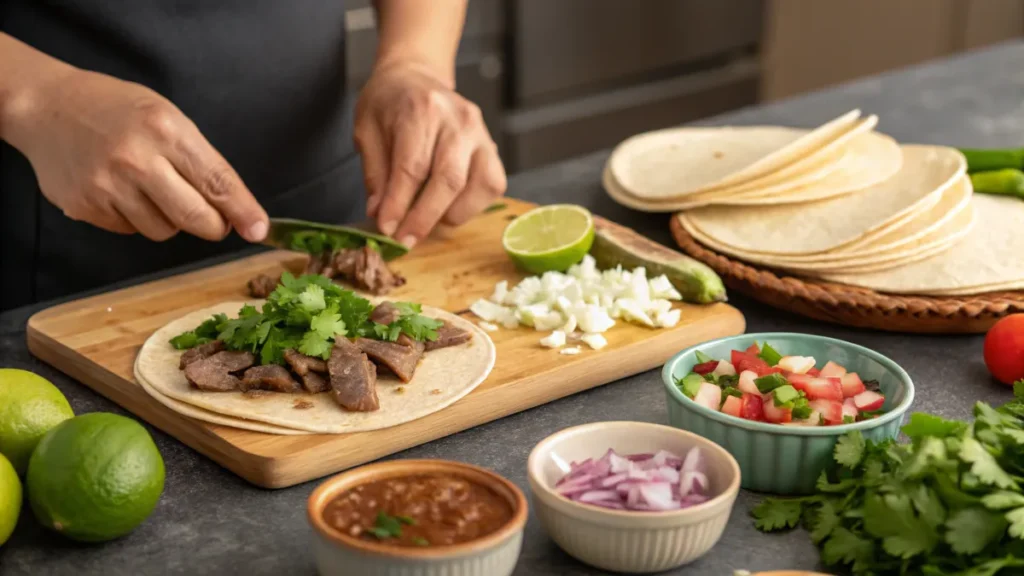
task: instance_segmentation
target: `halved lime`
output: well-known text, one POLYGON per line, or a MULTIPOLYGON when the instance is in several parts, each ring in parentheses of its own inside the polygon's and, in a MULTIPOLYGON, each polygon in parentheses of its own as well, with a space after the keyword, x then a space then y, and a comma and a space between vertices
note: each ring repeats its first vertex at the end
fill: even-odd
POLYGON ((595 229, 593 219, 589 211, 578 205, 561 204, 539 207, 519 216, 506 227, 502 240, 505 251, 518 266, 532 273, 539 274, 549 271, 564 271, 574 264, 580 262, 590 249, 594 239, 595 229))

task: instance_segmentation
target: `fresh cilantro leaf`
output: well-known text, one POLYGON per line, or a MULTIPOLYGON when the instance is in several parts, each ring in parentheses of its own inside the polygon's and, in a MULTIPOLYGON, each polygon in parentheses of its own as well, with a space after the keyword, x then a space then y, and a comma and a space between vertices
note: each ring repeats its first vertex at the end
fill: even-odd
POLYGON ((919 516, 923 521, 933 528, 937 528, 946 521, 947 513, 946 509, 941 500, 935 492, 925 484, 919 484, 916 488, 910 491, 910 495, 913 505, 919 516))
POLYGON ((916 412, 911 414, 909 423, 901 428, 902 432, 912 439, 916 440, 928 436, 932 436, 942 438, 949 436, 958 435, 965 429, 966 425, 963 421, 946 420, 940 417, 925 413, 916 412))
POLYGON ((770 366, 776 366, 783 356, 774 349, 766 342, 761 349, 758 356, 770 366))
POLYGON ((1010 536, 1020 539, 1024 539, 1024 507, 1013 510, 1005 514, 1005 518, 1010 524, 1008 532, 1010 536))
POLYGON ((809 406, 809 402, 804 396, 801 390, 801 397, 793 401, 792 413, 792 417, 796 419, 806 419, 810 417, 813 411, 809 406))
POLYGON ((814 543, 819 544, 833 533, 834 530, 840 526, 840 520, 837 514, 835 507, 831 502, 826 500, 812 510, 810 526, 811 525, 810 535, 814 543))
POLYGON ((826 472, 822 471, 816 482, 816 488, 819 492, 828 493, 846 493, 853 489, 856 485, 856 480, 850 478, 838 481, 837 483, 831 483, 826 472))
POLYGON ((347 327, 359 327, 364 325, 373 309, 373 304, 367 300, 358 296, 354 292, 346 290, 342 290, 335 300, 337 304, 337 310, 341 317, 341 319, 347 327))
POLYGON ((298 347, 298 351, 304 354, 326 360, 330 357, 330 353, 332 348, 332 342, 314 331, 309 331, 304 334, 298 347))
POLYGON ((867 533, 882 540, 882 547, 889 554, 905 559, 930 552, 938 543, 939 537, 936 531, 916 517, 909 498, 905 495, 897 494, 888 494, 884 496, 874 495, 866 497, 864 507, 864 527, 867 533))
POLYGON ((1013 382, 1013 393, 1016 398, 1020 398, 1024 399, 1024 379, 1013 382))
POLYGON ((755 519, 755 527, 762 531, 768 532, 788 528, 795 528, 799 523, 802 515, 803 505, 802 501, 798 499, 788 499, 766 498, 750 512, 755 519))
POLYGON ((402 332, 414 340, 421 341, 433 341, 437 339, 437 330, 444 324, 441 321, 417 314, 402 317, 394 323, 400 326, 402 332))
POLYGON ((987 451, 983 445, 973 438, 964 437, 959 455, 962 461, 971 464, 971 472, 977 476, 978 480, 982 483, 1008 489, 1017 489, 1017 484, 1010 475, 1006 473, 995 458, 987 451))
POLYGON ((979 507, 971 507, 954 512, 946 522, 947 531, 945 536, 945 540, 957 554, 971 555, 979 553, 992 543, 1000 539, 1007 527, 1007 522, 1001 515, 979 507))
POLYGON ((998 491, 982 497, 981 501, 984 506, 992 510, 1000 510, 1009 508, 1024 507, 1024 495, 1013 492, 1003 491, 998 491))
POLYGON ((418 546, 429 546, 430 542, 426 539, 422 537, 417 537, 412 538, 412 542, 418 546))
POLYGON ((1020 430, 1012 428, 1005 428, 1005 427, 1000 430, 1002 438, 1009 440, 1014 444, 1024 446, 1024 430, 1020 430))
POLYGON ((383 540, 384 539, 391 538, 392 534, 387 530, 383 528, 373 527, 367 530, 369 532, 379 539, 383 540))
POLYGON ((859 565, 870 561, 874 554, 874 547, 870 540, 865 539, 842 527, 838 527, 833 532, 830 538, 826 540, 822 548, 822 559, 826 565, 855 564, 859 565))
POLYGON ((187 331, 169 339, 169 342, 176 350, 186 350, 200 345, 199 338, 194 331, 187 331))
POLYGON ((393 304, 401 316, 409 316, 422 313, 422 307, 419 303, 403 302, 394 302, 393 304))
POLYGON ((310 322, 310 330, 317 333, 321 337, 325 339, 332 338, 337 334, 342 336, 346 335, 346 327, 339 314, 329 309, 321 312, 312 318, 310 322))
POLYGON ((389 515, 382 511, 379 511, 375 521, 374 528, 386 532, 389 537, 400 537, 402 533, 401 526, 401 521, 397 518, 389 515))
POLYGON ((324 290, 319 286, 315 285, 309 285, 299 296, 299 301, 304 309, 311 313, 315 313, 325 309, 326 306, 324 290))
POLYGON ((866 444, 863 436, 860 431, 854 431, 839 438, 834 449, 834 457, 836 462, 848 468, 854 468, 860 463, 864 456, 866 444))
POLYGON ((1014 428, 1019 427, 1016 419, 1012 416, 999 412, 987 404, 981 402, 977 402, 974 407, 974 413, 976 420, 976 425, 981 424, 996 428, 1006 426, 1014 428))
POLYGON ((953 576, 995 576, 1000 573, 1004 568, 1019 567, 1024 566, 1024 559, 1011 557, 990 560, 958 572, 953 576))
POLYGON ((900 471, 901 477, 913 479, 921 476, 930 471, 937 462, 945 461, 947 457, 946 444, 939 438, 932 436, 926 436, 921 439, 916 450, 904 464, 900 471))
POLYGON ((228 320, 225 314, 217 314, 203 322, 194 330, 185 332, 176 336, 170 340, 171 345, 178 350, 187 349, 210 342, 216 339, 220 330, 218 326, 228 320))

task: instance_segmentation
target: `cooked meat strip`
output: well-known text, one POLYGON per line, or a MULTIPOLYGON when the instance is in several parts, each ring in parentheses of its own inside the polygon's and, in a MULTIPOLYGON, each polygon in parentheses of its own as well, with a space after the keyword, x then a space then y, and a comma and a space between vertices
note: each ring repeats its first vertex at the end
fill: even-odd
POLYGON ((316 394, 328 391, 331 387, 327 379, 319 373, 310 371, 301 376, 303 386, 308 393, 316 394))
POLYGON ((296 393, 302 390, 300 384, 295 380, 287 369, 279 365, 272 364, 252 367, 246 370, 242 378, 242 390, 260 389, 284 393, 296 393))
POLYGON ((217 340, 200 345, 185 351, 180 358, 179 363, 179 369, 182 370, 189 364, 197 360, 203 359, 223 350, 225 345, 223 341, 217 340))
POLYGON ((424 341, 426 351, 463 344, 471 339, 471 333, 467 331, 452 325, 445 321, 437 330, 438 338, 433 341, 424 341))
POLYGON ((391 301, 385 301, 375 307, 371 313, 369 319, 380 324, 388 325, 398 320, 401 314, 397 307, 391 301))
POLYGON ((242 389, 242 381, 230 373, 243 370, 253 365, 255 361, 254 355, 247 351, 222 351, 205 358, 194 361, 186 366, 184 370, 185 377, 191 384, 204 391, 222 392, 242 389))
POLYGON ((321 274, 329 260, 329 255, 326 253, 322 253, 318 255, 310 255, 305 270, 305 274, 321 274))
POLYGON ((390 270, 380 253, 368 246, 357 249, 343 249, 335 253, 333 262, 336 273, 341 275, 358 287, 379 295, 384 294, 396 287, 404 285, 406 281, 404 277, 390 270))
POLYGON ((317 372, 325 375, 328 371, 326 362, 322 359, 302 354, 293 349, 286 349, 283 353, 284 360, 288 363, 293 371, 300 376, 304 376, 311 372, 317 372))
POLYGON ((260 274, 248 281, 248 287, 250 295, 255 298, 267 298, 276 288, 280 281, 280 277, 274 278, 265 274, 260 274))
POLYGON ((379 400, 376 389, 376 369, 374 365, 360 349, 348 340, 339 336, 333 346, 330 358, 327 363, 330 376, 330 384, 338 404, 346 410, 364 412, 379 410, 379 400))
POLYGON ((395 342, 398 344, 408 347, 413 347, 417 346, 418 342, 414 340, 404 333, 400 333, 398 337, 395 342))
POLYGON ((412 379, 418 362, 424 351, 424 345, 420 342, 414 342, 412 346, 403 345, 396 342, 391 342, 359 338, 354 342, 368 356, 377 363, 386 367, 405 383, 412 379))
POLYGON ((356 269, 357 261, 360 257, 360 250, 356 249, 343 249, 334 253, 331 266, 337 274, 349 277, 354 275, 356 269))

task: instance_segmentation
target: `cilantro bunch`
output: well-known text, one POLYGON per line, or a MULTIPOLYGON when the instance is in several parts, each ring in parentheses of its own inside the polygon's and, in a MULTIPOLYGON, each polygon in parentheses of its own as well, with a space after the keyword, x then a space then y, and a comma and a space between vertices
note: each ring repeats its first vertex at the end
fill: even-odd
POLYGON ((816 494, 802 499, 766 499, 752 511, 757 529, 768 531, 791 528, 803 523, 820 549, 824 564, 845 567, 858 575, 909 574, 928 576, 1003 576, 1024 574, 1024 381, 1014 385, 1015 400, 997 409, 980 402, 975 405, 973 423, 945 419, 924 413, 915 413, 902 431, 911 439, 911 444, 867 441, 858 431, 840 438, 834 450, 834 464, 818 478, 816 494))
POLYGON ((282 276, 281 283, 269 296, 261 311, 248 304, 239 311, 238 318, 230 319, 223 314, 215 315, 193 330, 177 335, 169 341, 177 349, 187 349, 215 340, 222 340, 228 350, 247 350, 259 355, 261 364, 283 364, 283 351, 294 348, 305 355, 328 359, 336 335, 395 341, 402 333, 416 341, 436 340, 441 322, 421 315, 421 306, 410 303, 395 303, 401 315, 392 324, 384 325, 371 321, 369 317, 374 307, 370 301, 320 275, 306 275, 296 278, 287 272, 282 276))

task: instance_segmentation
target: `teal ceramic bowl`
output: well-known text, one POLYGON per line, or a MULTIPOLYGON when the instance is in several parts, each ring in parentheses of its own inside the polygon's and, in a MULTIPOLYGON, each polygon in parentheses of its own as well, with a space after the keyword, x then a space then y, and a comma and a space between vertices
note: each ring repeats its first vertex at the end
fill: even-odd
POLYGON ((669 421, 673 426, 704 436, 725 448, 738 461, 741 471, 741 486, 749 490, 778 494, 805 494, 813 492, 817 478, 830 461, 836 440, 844 434, 858 429, 867 439, 880 440, 896 437, 914 397, 913 384, 908 374, 892 360, 872 350, 849 342, 815 335, 791 333, 757 333, 712 340, 690 348, 676 355, 665 364, 662 375, 667 394, 669 421), (709 409, 692 401, 677 388, 674 380, 688 374, 696 363, 697 349, 715 359, 728 358, 732 350, 744 350, 755 342, 767 342, 782 355, 814 356, 820 368, 827 360, 832 360, 857 373, 865 380, 877 380, 886 399, 883 408, 886 413, 874 419, 846 425, 811 427, 787 426, 746 420, 709 409))

